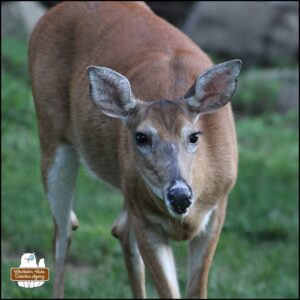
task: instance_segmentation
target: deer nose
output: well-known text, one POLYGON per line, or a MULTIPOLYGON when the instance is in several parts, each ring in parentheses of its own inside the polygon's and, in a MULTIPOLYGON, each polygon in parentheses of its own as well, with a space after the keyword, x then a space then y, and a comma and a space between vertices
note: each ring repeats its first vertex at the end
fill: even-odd
POLYGON ((180 188, 177 188, 169 190, 168 195, 168 199, 170 204, 176 213, 181 214, 182 214, 186 212, 188 207, 192 204, 192 194, 189 189, 180 188))

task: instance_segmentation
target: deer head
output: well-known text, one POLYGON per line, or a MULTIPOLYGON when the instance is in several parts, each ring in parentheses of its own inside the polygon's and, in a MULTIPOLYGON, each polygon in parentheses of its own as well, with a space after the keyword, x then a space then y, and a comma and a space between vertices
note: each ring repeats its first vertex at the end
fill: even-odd
POLYGON ((176 218, 182 218, 186 216, 195 200, 192 183, 193 173, 193 164, 201 138, 201 129, 197 120, 201 115, 215 112, 229 102, 235 91, 241 66, 241 60, 233 60, 213 66, 198 76, 194 84, 183 97, 172 101, 165 99, 147 102, 135 97, 132 92, 129 80, 122 75, 108 68, 92 66, 88 68, 91 98, 100 110, 108 116, 121 119, 130 132, 137 169, 147 185, 154 194, 164 202, 170 214, 176 218))

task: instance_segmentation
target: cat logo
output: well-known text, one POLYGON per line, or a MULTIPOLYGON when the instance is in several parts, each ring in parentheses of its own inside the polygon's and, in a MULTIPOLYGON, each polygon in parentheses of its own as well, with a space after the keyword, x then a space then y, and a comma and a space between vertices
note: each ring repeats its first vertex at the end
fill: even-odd
POLYGON ((43 286, 44 282, 49 280, 49 268, 46 268, 44 258, 40 259, 38 265, 36 259, 36 258, 34 253, 24 253, 21 258, 21 265, 17 268, 11 268, 11 281, 17 281, 20 287, 29 288, 33 288, 43 286))

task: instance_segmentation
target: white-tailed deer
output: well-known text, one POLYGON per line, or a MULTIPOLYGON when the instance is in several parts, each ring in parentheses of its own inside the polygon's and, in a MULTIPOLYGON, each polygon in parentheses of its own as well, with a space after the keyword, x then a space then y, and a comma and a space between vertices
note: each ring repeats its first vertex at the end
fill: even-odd
POLYGON ((113 225, 112 233, 120 240, 133 294, 137 298, 146 298, 144 264, 149 271, 159 295, 163 298, 176 298, 180 296, 173 256, 167 240, 189 240, 189 263, 187 297, 206 298, 208 273, 224 220, 227 198, 236 180, 237 172, 237 147, 234 121, 229 101, 235 92, 241 61, 234 60, 213 66, 209 57, 181 32, 157 16, 143 2, 63 2, 53 8, 40 20, 31 36, 30 45, 30 70, 37 113, 41 148, 41 163, 43 182, 53 216, 56 229, 54 297, 63 297, 65 264, 71 235, 71 228, 77 226, 77 220, 72 208, 73 193, 79 161, 83 160, 96 175, 121 191, 124 197, 123 209, 113 225))

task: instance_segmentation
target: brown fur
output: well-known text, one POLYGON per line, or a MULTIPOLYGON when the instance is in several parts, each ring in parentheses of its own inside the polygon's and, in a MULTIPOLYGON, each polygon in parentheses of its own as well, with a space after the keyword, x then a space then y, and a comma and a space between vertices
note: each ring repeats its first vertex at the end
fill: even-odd
MULTIPOLYGON (((216 211, 216 220, 222 224, 224 219, 227 196, 235 182, 237 173, 237 150, 235 129, 230 103, 215 113, 201 116, 196 126, 203 132, 192 170, 194 175, 192 184, 197 200, 189 215, 182 221, 170 218, 161 200, 151 193, 137 171, 138 165, 130 132, 119 120, 108 117, 96 108, 89 95, 89 84, 86 72, 87 67, 92 65, 109 67, 129 78, 134 96, 145 101, 164 99, 174 100, 184 96, 199 74, 212 65, 209 57, 187 37, 174 27, 157 16, 144 4, 132 2, 66 2, 55 6, 39 21, 30 39, 29 63, 37 114, 42 153, 42 168, 45 187, 47 189, 46 181, 47 171, 52 162, 56 146, 62 143, 72 144, 79 153, 84 153, 88 163, 96 174, 107 182, 123 192, 130 211, 139 223, 140 228, 157 226, 151 220, 150 215, 155 215, 160 221, 167 236, 176 240, 192 239, 197 232, 205 213, 218 203, 221 208, 216 211)), ((159 127, 161 136, 165 139, 176 139, 182 126, 187 119, 176 105, 153 105, 136 121, 136 125, 145 119, 159 127)), ((207 274, 222 225, 215 230, 216 238, 212 241, 203 270, 206 275, 201 277, 199 285, 201 298, 206 296, 206 288, 207 274)), ((159 274, 158 281, 164 282, 163 275, 159 274)), ((138 236, 142 234, 141 229, 136 229, 138 236)))

